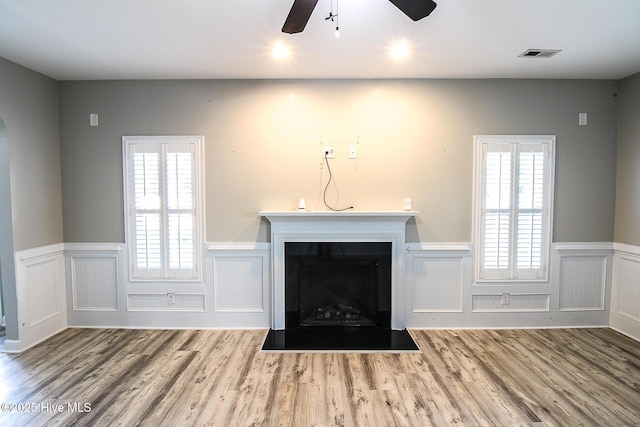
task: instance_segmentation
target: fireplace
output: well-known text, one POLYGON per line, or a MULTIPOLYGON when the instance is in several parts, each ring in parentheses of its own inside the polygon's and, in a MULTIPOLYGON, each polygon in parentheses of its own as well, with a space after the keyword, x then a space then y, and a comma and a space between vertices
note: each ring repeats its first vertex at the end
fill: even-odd
POLYGON ((322 326, 353 327, 390 327, 391 311, 391 242, 286 242, 285 247, 285 290, 286 328, 322 326))
POLYGON ((404 265, 405 239, 405 224, 408 219, 417 215, 417 211, 355 211, 333 212, 283 211, 261 211, 260 215, 271 222, 272 320, 272 328, 276 330, 284 330, 286 317, 285 298, 285 244, 289 242, 386 242, 391 244, 391 280, 390 327, 394 330, 405 330, 405 300, 404 265))
POLYGON ((405 327, 405 291, 404 274, 405 224, 408 219, 417 215, 417 211, 356 211, 334 212, 286 211, 261 211, 260 215, 271 223, 272 323, 262 349, 268 351, 419 351, 405 327))

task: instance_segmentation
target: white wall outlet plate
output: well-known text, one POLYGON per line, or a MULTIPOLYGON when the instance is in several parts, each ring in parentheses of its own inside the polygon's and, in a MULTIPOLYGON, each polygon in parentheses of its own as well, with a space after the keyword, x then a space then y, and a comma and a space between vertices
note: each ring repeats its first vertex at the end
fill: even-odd
POLYGON ((334 159, 336 155, 334 147, 323 147, 323 158, 332 159, 334 159))
POLYGON ((579 113, 579 125, 584 126, 588 125, 588 117, 587 113, 579 113))
POLYGON ((503 293, 502 295, 501 304, 504 305, 509 305, 510 303, 510 294, 508 293, 503 293))

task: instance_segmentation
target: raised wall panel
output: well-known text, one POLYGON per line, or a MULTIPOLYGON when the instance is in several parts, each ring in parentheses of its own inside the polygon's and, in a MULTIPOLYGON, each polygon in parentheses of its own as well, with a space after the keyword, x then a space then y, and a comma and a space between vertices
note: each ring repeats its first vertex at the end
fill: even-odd
POLYGON ((256 256, 232 254, 218 254, 213 258, 214 286, 214 306, 215 311, 250 312, 265 312, 265 282, 265 256, 256 256))
POLYGON ((219 326, 230 327, 266 328, 270 327, 272 310, 270 288, 270 244, 266 243, 238 242, 221 242, 207 244, 207 289, 211 291, 211 298, 214 302, 208 306, 212 313, 211 317, 219 326))
POLYGON ((607 280, 607 256, 560 256, 560 273, 558 310, 563 311, 596 310, 603 310, 605 302, 605 292, 607 280))
POLYGON ((406 309, 407 327, 413 328, 459 326, 456 322, 460 319, 466 322, 467 314, 470 310, 470 292, 472 273, 472 259, 471 244, 465 243, 409 243, 406 247, 405 256, 406 276, 406 309))
POLYGON ((503 298, 503 294, 478 294, 472 296, 472 306, 474 312, 525 312, 548 311, 550 298, 549 294, 521 294, 509 293, 509 300, 508 304, 502 304, 503 298))
POLYGON ((28 325, 32 327, 51 318, 60 314, 64 310, 60 303, 63 299, 61 293, 63 288, 59 282, 61 271, 60 261, 57 257, 42 260, 25 264, 27 281, 26 282, 28 297, 29 314, 28 325))
POLYGON ((413 256, 411 264, 411 273, 412 283, 410 287, 412 294, 409 300, 410 308, 414 313, 437 312, 462 312, 462 298, 464 275, 463 257, 441 257, 413 256))
POLYGON ((140 293, 138 294, 127 294, 127 310, 132 312, 139 311, 154 311, 163 312, 170 311, 193 312, 205 312, 205 294, 171 293, 173 296, 174 303, 170 303, 168 293, 140 293))
POLYGON ((618 266, 619 276, 617 299, 617 313, 627 317, 635 321, 640 322, 640 258, 634 258, 624 256, 620 257, 618 266))
POLYGON ((12 351, 21 351, 26 349, 66 328, 67 322, 63 244, 56 244, 15 252, 16 266, 16 287, 18 302, 19 342, 12 343, 12 351))
POLYGON ((73 310, 118 311, 118 297, 117 293, 118 275, 118 260, 116 255, 105 255, 103 256, 70 256, 71 274, 71 281, 73 297, 73 310))

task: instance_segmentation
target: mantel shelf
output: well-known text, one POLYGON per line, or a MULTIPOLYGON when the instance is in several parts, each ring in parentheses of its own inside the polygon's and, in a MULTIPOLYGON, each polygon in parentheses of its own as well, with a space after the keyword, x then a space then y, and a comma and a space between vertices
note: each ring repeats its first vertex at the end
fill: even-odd
POLYGON ((301 210, 299 211, 259 211, 259 215, 268 219, 272 222, 285 220, 286 221, 322 220, 333 221, 337 220, 348 221, 406 221, 410 218, 419 215, 420 211, 341 211, 337 212, 331 211, 311 211, 301 210))

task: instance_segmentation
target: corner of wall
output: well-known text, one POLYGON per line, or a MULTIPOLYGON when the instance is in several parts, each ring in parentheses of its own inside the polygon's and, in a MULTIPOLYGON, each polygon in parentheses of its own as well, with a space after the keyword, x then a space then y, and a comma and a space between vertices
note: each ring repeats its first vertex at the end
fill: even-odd
POLYGON ((640 341, 640 282, 637 277, 640 277, 640 247, 624 244, 614 243, 615 250, 610 315, 610 327, 619 332, 640 341))

